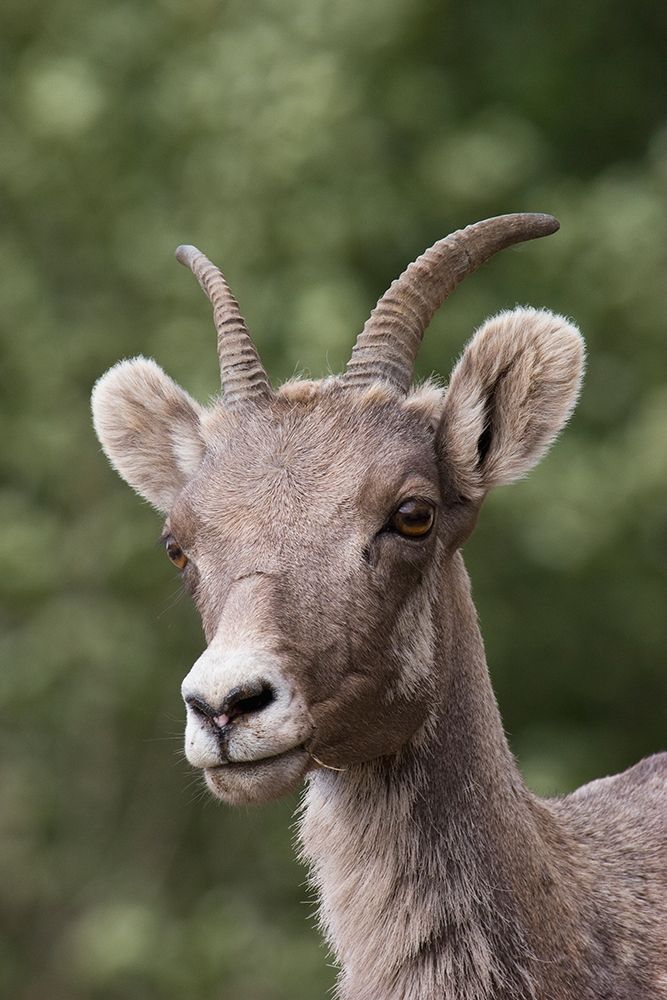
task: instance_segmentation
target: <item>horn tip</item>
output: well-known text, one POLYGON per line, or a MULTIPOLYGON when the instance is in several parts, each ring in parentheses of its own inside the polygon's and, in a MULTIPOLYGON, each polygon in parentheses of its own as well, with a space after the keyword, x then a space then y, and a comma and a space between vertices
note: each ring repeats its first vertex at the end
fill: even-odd
POLYGON ((175 251, 175 256, 178 262, 187 267, 191 268, 195 257, 199 252, 197 248, 191 245, 179 245, 175 251))
POLYGON ((552 235, 560 229, 560 223, 556 218, 549 214, 541 213, 536 213, 533 217, 540 231, 540 235, 552 235))

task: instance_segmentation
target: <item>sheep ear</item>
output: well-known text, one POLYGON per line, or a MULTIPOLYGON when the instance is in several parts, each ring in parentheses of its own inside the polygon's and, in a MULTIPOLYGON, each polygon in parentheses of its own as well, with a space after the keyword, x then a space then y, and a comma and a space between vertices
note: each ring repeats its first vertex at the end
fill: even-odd
POLYGON ((203 409, 153 361, 139 357, 116 365, 98 380, 92 394, 93 423, 102 447, 110 462, 124 480, 161 512, 168 513, 176 497, 201 462, 205 448, 202 427, 203 409))
POLYGON ((473 336, 455 367, 447 390, 438 433, 440 454, 452 488, 463 498, 479 502, 493 486, 511 482, 523 476, 539 461, 566 423, 576 403, 580 388, 584 364, 584 345, 579 331, 564 318, 546 311, 519 308, 490 319, 473 336))

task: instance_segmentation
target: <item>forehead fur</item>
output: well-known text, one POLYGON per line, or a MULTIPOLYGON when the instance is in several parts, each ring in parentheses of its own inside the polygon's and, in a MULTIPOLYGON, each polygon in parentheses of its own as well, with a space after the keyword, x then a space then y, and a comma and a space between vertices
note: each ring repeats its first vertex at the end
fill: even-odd
POLYGON ((263 453, 266 446, 289 451, 289 446, 325 443, 337 431, 336 445, 338 449, 359 449, 361 438, 375 431, 390 447, 397 437, 414 443, 430 440, 442 408, 445 390, 432 379, 413 387, 407 397, 400 397, 389 385, 378 382, 361 391, 350 392, 338 376, 320 380, 295 379, 282 384, 270 406, 232 412, 221 406, 215 407, 204 416, 205 435, 208 452, 214 454, 229 448, 231 442, 240 438, 245 440, 247 457, 251 451, 263 453))
POLYGON ((206 426, 207 453, 201 468, 180 499, 178 510, 218 520, 224 516, 230 503, 267 509, 276 517, 288 502, 290 509, 303 507, 322 516, 334 516, 337 506, 354 497, 357 503, 365 485, 369 504, 377 496, 379 503, 407 478, 438 486, 432 414, 442 397, 442 391, 429 383, 404 400, 382 385, 373 385, 364 393, 352 393, 335 377, 319 382, 302 380, 286 383, 270 406, 236 413, 220 409, 211 413, 206 426))

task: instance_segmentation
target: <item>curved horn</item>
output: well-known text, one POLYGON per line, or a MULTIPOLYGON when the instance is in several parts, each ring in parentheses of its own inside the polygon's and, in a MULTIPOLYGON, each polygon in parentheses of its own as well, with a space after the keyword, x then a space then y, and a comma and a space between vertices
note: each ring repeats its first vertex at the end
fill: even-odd
POLYGON ((272 394, 270 383, 238 306, 221 271, 200 251, 194 246, 182 245, 175 252, 177 260, 192 271, 213 306, 222 386, 226 405, 231 406, 247 401, 269 398, 272 394))
POLYGON ((525 213, 501 216, 478 222, 437 242, 409 266, 380 299, 358 337, 343 378, 345 382, 357 386, 365 386, 378 380, 388 382, 404 395, 411 384, 413 367, 424 332, 435 313, 459 282, 497 252, 513 244, 551 234, 558 230, 559 222, 550 215, 525 213))

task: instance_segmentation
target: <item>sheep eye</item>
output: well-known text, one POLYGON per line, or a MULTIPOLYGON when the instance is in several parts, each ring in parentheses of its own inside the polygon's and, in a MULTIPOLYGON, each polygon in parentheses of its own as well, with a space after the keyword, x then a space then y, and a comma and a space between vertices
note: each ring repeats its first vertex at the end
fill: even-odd
POLYGON ((424 537, 431 531, 435 518, 435 510, 433 504, 429 501, 417 498, 412 498, 405 501, 394 513, 389 523, 389 528, 408 538, 415 538, 424 537))
POLYGON ((188 558, 177 543, 172 539, 168 539, 165 544, 166 551, 169 558, 176 567, 180 570, 184 569, 188 562, 188 558))

